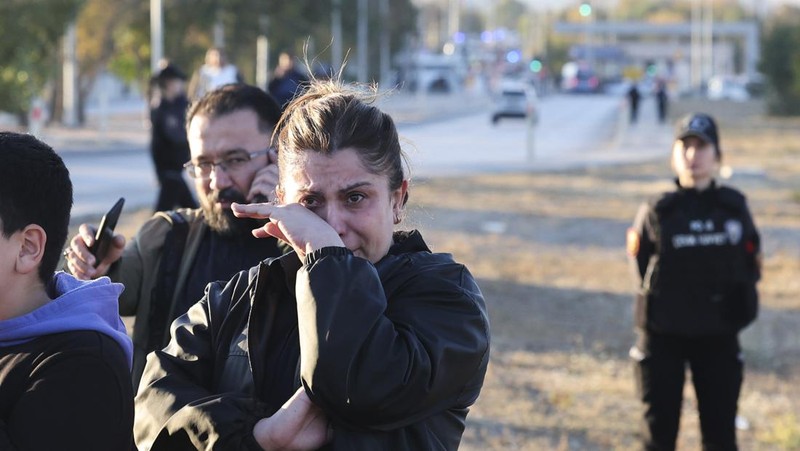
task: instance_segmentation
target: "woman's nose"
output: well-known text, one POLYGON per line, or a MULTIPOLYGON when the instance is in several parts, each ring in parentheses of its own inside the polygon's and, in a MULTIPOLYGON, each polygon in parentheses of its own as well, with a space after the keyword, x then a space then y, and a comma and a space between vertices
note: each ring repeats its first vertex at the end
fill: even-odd
POLYGON ((341 237, 344 233, 346 228, 346 213, 343 208, 334 202, 332 203, 328 203, 324 209, 323 208, 320 215, 341 237))

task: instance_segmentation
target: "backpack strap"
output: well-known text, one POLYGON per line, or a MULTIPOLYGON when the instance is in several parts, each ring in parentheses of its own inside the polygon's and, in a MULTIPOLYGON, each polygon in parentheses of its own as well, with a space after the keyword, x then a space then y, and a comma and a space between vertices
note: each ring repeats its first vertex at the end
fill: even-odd
POLYGON ((175 292, 179 270, 187 239, 189 229, 189 225, 186 219, 176 211, 163 212, 169 216, 172 227, 166 234, 159 265, 156 282, 151 297, 151 302, 148 325, 149 329, 145 352, 150 352, 154 350, 163 348, 166 344, 168 336, 168 330, 175 292))

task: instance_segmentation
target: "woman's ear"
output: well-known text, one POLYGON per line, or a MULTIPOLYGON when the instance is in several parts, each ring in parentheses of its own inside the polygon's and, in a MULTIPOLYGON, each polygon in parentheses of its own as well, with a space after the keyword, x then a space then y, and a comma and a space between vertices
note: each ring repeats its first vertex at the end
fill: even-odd
POLYGON ((42 260, 47 239, 46 233, 41 226, 34 224, 30 224, 19 232, 20 245, 15 267, 16 271, 24 274, 33 271, 37 271, 42 260))
POLYGON ((284 191, 280 184, 276 184, 275 191, 276 197, 275 199, 277 204, 282 205, 284 204, 284 191))
POLYGON ((392 193, 392 205, 394 217, 394 224, 399 224, 402 218, 402 213, 408 200, 408 180, 403 180, 400 187, 392 193))

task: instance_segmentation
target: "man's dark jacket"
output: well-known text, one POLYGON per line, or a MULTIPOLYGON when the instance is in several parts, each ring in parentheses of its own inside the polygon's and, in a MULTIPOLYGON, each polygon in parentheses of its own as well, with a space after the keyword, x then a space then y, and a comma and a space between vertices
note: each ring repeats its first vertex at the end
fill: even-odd
POLYGON ((140 449, 259 449, 251 432, 257 420, 272 415, 302 383, 311 400, 323 409, 335 428, 330 449, 458 449, 469 407, 475 402, 482 386, 489 358, 489 322, 482 294, 468 270, 447 254, 431 254, 418 232, 398 233, 388 255, 374 265, 342 247, 320 248, 300 262, 295 253, 268 260, 227 282, 210 284, 205 297, 172 325, 172 340, 166 349, 150 354, 136 401, 137 419, 134 432, 140 449))

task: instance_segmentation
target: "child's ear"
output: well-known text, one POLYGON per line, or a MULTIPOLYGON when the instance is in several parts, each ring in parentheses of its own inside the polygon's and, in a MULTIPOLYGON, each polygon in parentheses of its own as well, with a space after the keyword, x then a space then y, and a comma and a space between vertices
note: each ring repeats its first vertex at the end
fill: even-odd
POLYGON ((30 224, 17 233, 20 244, 15 267, 17 272, 25 274, 33 271, 37 271, 42 260, 47 239, 46 233, 40 225, 30 224))

